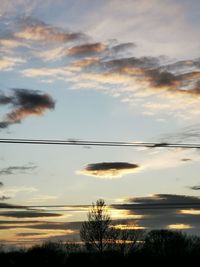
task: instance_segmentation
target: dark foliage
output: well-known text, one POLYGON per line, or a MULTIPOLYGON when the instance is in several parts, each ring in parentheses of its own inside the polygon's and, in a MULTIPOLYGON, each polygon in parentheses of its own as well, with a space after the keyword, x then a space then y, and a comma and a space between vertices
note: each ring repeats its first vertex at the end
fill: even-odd
POLYGON ((147 264, 158 263, 163 266, 175 263, 191 263, 197 261, 199 259, 200 251, 200 238, 196 236, 188 236, 179 231, 159 230, 154 230, 147 233, 143 242, 136 249, 128 250, 128 253, 123 253, 115 247, 113 245, 112 249, 106 250, 101 254, 97 251, 88 251, 83 246, 79 245, 59 243, 54 243, 50 242, 35 246, 29 249, 22 249, 18 251, 6 252, 3 246, 1 247, 0 254, 0 258, 1 266, 17 265, 22 266, 48 266, 46 265, 55 266, 59 265, 68 266, 75 266, 78 264, 84 265, 85 264, 94 264, 97 266, 104 264, 121 264, 123 265, 128 264, 132 265, 149 263, 147 264))

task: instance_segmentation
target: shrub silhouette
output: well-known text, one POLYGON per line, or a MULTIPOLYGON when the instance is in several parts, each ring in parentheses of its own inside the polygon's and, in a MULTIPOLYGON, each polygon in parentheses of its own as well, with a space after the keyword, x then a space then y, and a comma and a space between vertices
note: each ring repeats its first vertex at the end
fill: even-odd
POLYGON ((61 264, 63 264, 65 262, 67 254, 62 244, 60 243, 48 242, 46 242, 41 245, 38 245, 34 246, 27 251, 27 258, 31 259, 31 263, 38 263, 47 264, 47 263, 51 264, 55 264, 59 262, 61 264))
POLYGON ((186 255, 188 252, 190 242, 186 235, 181 232, 177 231, 163 230, 151 230, 146 236, 144 242, 143 249, 145 253, 152 257, 177 257, 182 255, 186 255))

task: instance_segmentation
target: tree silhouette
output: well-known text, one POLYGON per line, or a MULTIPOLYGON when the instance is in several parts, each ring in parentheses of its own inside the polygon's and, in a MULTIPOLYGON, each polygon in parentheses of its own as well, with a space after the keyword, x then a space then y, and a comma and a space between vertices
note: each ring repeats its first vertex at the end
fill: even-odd
POLYGON ((189 240, 186 235, 181 232, 177 231, 172 231, 164 229, 160 230, 153 230, 148 233, 144 241, 144 251, 150 255, 154 257, 154 256, 159 257, 171 257, 180 255, 184 255, 187 251, 189 247, 189 240))
POLYGON ((109 214, 108 209, 106 205, 104 200, 100 199, 96 201, 96 204, 93 203, 91 209, 88 214, 88 221, 83 222, 81 227, 80 234, 81 239, 85 244, 87 249, 90 249, 95 250, 101 253, 101 255, 107 246, 108 246, 111 229, 110 227, 111 223, 111 218, 109 214))

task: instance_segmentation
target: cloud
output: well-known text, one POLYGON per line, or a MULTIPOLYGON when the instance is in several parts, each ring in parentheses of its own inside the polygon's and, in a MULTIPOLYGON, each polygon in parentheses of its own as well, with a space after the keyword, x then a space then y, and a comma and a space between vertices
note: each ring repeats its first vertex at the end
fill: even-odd
POLYGON ((90 66, 96 63, 98 63, 99 59, 97 58, 87 58, 73 62, 72 66, 82 68, 90 66))
POLYGON ((0 187, 4 186, 3 182, 0 182, 0 187))
MULTIPOLYGON (((196 162, 198 163, 200 160, 199 156, 196 152, 195 154, 193 149, 176 148, 165 150, 167 149, 160 148, 158 147, 160 146, 155 146, 159 148, 157 150, 150 151, 149 155, 149 159, 145 160, 142 165, 142 170, 145 171, 154 170, 169 169, 182 167, 184 165, 191 165, 196 162)), ((169 139, 168 139, 168 140, 172 141, 169 139)))
POLYGON ((1 57, 0 60, 0 71, 6 71, 14 69, 12 68, 19 64, 25 63, 25 60, 21 58, 11 57, 1 57))
POLYGON ((193 226, 188 224, 171 224, 167 226, 168 229, 173 230, 182 230, 189 229, 193 228, 193 226))
POLYGON ((68 54, 71 55, 87 55, 93 53, 100 53, 106 50, 107 46, 105 44, 101 43, 87 43, 89 44, 85 44, 77 46, 72 47, 68 49, 68 54))
POLYGON ((41 235, 41 233, 35 232, 29 232, 27 233, 17 233, 16 235, 20 237, 24 237, 35 236, 41 235))
POLYGON ((5 212, 0 212, 0 216, 8 217, 21 218, 32 218, 49 217, 58 217, 62 216, 62 214, 52 213, 44 212, 28 211, 7 211, 5 212))
POLYGON ((13 89, 11 95, 7 96, 2 93, 0 95, 0 105, 8 105, 12 107, 13 109, 11 112, 7 113, 4 120, 0 122, 0 128, 6 128, 12 124, 19 123, 24 119, 29 116, 35 115, 36 116, 43 115, 43 113, 47 110, 54 109, 55 105, 55 102, 50 95, 42 93, 39 91, 30 90, 26 89, 13 89))
POLYGON ((36 169, 37 167, 36 165, 28 164, 30 165, 18 166, 8 166, 10 167, 0 169, 0 176, 3 175, 10 175, 17 174, 21 173, 19 174, 24 174, 30 171, 32 171, 36 169))
POLYGON ((197 185, 189 187, 190 189, 195 190, 200 190, 200 185, 197 185))
POLYGON ((33 41, 38 41, 48 43, 46 42, 65 43, 71 41, 78 40, 84 37, 82 33, 69 32, 45 23, 39 20, 35 19, 31 17, 25 17, 23 18, 19 18, 17 21, 19 25, 20 29, 21 30, 14 32, 14 36, 20 39, 23 39, 33 41))
POLYGON ((200 205, 200 198, 199 198, 195 196, 180 195, 166 194, 154 194, 154 195, 146 197, 138 197, 128 198, 125 200, 129 203, 134 203, 139 205, 139 207, 142 205, 147 204, 147 208, 151 207, 152 204, 160 207, 170 205, 175 208, 179 208, 179 205, 188 205, 186 204, 193 205, 193 204, 196 205, 196 204, 200 205))
MULTIPOLYGON (((5 50, 12 51, 12 56, 6 52, 0 63, 0 70, 6 70, 14 68, 16 64, 23 63, 19 60, 37 58, 32 67, 26 68, 20 71, 23 76, 30 77, 41 77, 62 80, 70 84, 71 88, 99 90, 103 92, 108 93, 114 97, 119 97, 123 103, 128 103, 132 107, 146 115, 165 114, 169 115, 175 114, 182 118, 197 116, 200 114, 199 106, 200 88, 199 90, 200 68, 200 62, 199 58, 195 59, 179 60, 173 60, 163 56, 155 56, 155 53, 150 56, 143 56, 144 52, 133 56, 132 52, 137 48, 142 50, 142 43, 138 44, 130 42, 109 41, 96 38, 92 43, 89 37, 82 33, 71 31, 54 26, 34 18, 25 16, 11 19, 2 18, 4 31, 0 35, 0 42, 5 50), (50 67, 43 65, 48 61, 56 61, 57 64, 50 67)), ((6 128, 13 123, 20 122, 21 118, 26 117, 27 113, 20 110, 18 114, 11 114, 7 120, 6 119, 0 123, 0 128, 6 128)), ((144 8, 146 13, 146 4, 140 8, 144 8)))
POLYGON ((11 197, 6 196, 2 195, 4 196, 0 196, 0 201, 2 201, 10 199, 11 197))
POLYGON ((50 68, 44 67, 46 68, 29 68, 22 71, 21 72, 23 76, 28 77, 44 77, 57 78, 57 79, 61 77, 66 77, 68 74, 68 76, 72 74, 71 70, 68 68, 62 67, 64 68, 50 68))
POLYGON ((132 197, 124 199, 123 204, 118 204, 112 205, 112 209, 126 210, 131 215, 140 215, 137 220, 138 225, 144 227, 148 229, 158 229, 169 228, 171 224, 174 229, 179 229, 186 230, 192 233, 197 233, 199 230, 199 226, 198 221, 200 218, 200 199, 199 197, 183 195, 163 194, 153 194, 155 195, 144 197, 132 197), (188 224, 191 227, 183 227, 188 224))
POLYGON ((120 177, 127 174, 134 173, 135 173, 140 166, 136 164, 125 162, 104 162, 100 163, 95 163, 89 164, 82 170, 78 172, 78 174, 82 174, 84 175, 97 177, 102 178, 115 178, 120 177))
MULTIPOLYGON (((73 84, 77 88, 102 88, 111 95, 120 97, 122 101, 126 101, 132 105, 136 105, 136 99, 140 99, 140 106, 146 115, 145 110, 150 110, 149 114, 155 114, 159 109, 163 112, 168 111, 172 113, 176 111, 179 116, 187 116, 180 112, 185 107, 187 114, 199 114, 198 104, 200 93, 199 85, 198 81, 200 77, 200 66, 199 59, 177 60, 170 60, 165 57, 155 56, 141 56, 135 57, 131 56, 127 57, 127 52, 131 51, 139 46, 132 42, 118 42, 117 40, 115 45, 106 41, 90 43, 84 34, 71 32, 45 23, 31 17, 22 17, 15 19, 16 26, 11 30, 7 30, 8 38, 3 35, 1 39, 7 47, 13 48, 21 43, 27 43, 27 53, 44 61, 59 60, 63 59, 68 62, 68 66, 63 66, 62 61, 58 64, 57 68, 34 67, 30 69, 25 69, 21 71, 22 75, 29 77, 53 76, 56 79, 62 79, 73 84), (98 59, 90 57, 98 54, 98 59), (77 56, 82 58, 76 61, 77 56), (167 98, 168 104, 163 100, 167 98), (153 99, 149 98, 154 95, 153 99), (73 43, 68 44, 69 41, 73 43)), ((9 123, 5 121, 0 126, 6 128, 9 123)))
POLYGON ((0 209, 26 209, 26 207, 25 206, 17 205, 10 204, 6 203, 0 203, 0 209))
POLYGON ((117 54, 115 53, 119 53, 135 48, 137 45, 134 43, 130 42, 128 43, 124 43, 118 44, 114 46, 113 45, 110 49, 112 53, 117 54))
POLYGON ((181 161, 185 162, 190 161, 193 159, 187 158, 182 158, 181 161))
MULTIPOLYGON (((0 189, 0 193, 1 195, 5 195, 11 197, 15 197, 17 194, 28 193, 36 192, 38 190, 34 187, 20 186, 12 186, 8 187, 8 186, 2 189, 0 189)), ((12 204, 11 206, 13 207, 12 204)))

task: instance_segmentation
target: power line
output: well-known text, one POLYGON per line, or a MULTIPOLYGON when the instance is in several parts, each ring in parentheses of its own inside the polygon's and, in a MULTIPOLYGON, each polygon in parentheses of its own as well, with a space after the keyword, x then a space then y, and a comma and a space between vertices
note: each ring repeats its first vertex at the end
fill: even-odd
POLYGON ((92 146, 113 147, 139 147, 156 148, 160 147, 171 148, 193 148, 197 149, 200 148, 200 144, 182 143, 174 143, 154 142, 134 142, 114 141, 102 141, 82 140, 71 140, 41 139, 0 139, 0 143, 3 144, 16 144, 47 145, 56 145, 77 146, 92 146))

